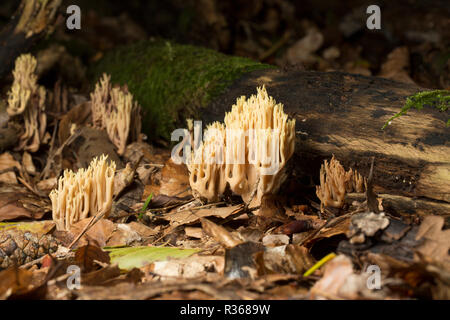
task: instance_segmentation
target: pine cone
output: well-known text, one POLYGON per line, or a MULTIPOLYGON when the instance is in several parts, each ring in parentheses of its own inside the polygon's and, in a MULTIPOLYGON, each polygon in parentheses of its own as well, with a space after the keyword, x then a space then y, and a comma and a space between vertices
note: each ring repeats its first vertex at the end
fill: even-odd
POLYGON ((27 231, 23 231, 14 229, 12 230, 0 231, 0 270, 7 268, 15 263, 18 266, 29 262, 39 258, 48 253, 55 253, 58 247, 58 243, 56 239, 50 235, 43 235, 43 236, 27 231))

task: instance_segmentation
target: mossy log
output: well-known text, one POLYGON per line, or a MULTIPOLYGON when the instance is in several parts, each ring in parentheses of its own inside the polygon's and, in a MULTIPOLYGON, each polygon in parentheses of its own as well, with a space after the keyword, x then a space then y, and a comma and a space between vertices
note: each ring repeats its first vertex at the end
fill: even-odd
POLYGON ((416 86, 375 77, 369 77, 338 72, 285 71, 246 59, 226 56, 211 50, 156 41, 119 49, 109 54, 94 68, 93 79, 97 79, 102 72, 111 73, 113 82, 126 83, 146 112, 143 128, 150 137, 167 139, 174 128, 186 127, 185 118, 190 117, 203 120, 205 124, 216 120, 223 121, 224 113, 230 110, 237 97, 254 94, 256 86, 265 85, 270 95, 284 104, 286 112, 296 120, 296 151, 291 163, 294 170, 291 176, 296 179, 312 177, 317 181, 321 162, 334 154, 346 168, 353 167, 367 177, 372 156, 375 157, 374 183, 376 192, 450 202, 450 129, 445 126, 447 115, 429 107, 421 111, 413 110, 392 122, 385 130, 381 129, 386 120, 400 110, 408 96, 424 89, 416 86))

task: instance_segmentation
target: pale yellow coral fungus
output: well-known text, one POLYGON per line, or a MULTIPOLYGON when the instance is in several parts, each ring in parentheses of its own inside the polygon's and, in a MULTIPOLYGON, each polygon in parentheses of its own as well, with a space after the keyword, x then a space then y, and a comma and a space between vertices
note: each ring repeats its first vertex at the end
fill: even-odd
POLYGON ((295 120, 288 120, 288 116, 284 113, 282 104, 278 103, 268 95, 264 86, 257 89, 257 95, 253 95, 247 99, 243 96, 237 100, 231 111, 225 115, 225 125, 216 123, 208 127, 205 133, 205 139, 196 153, 194 164, 189 164, 191 187, 202 196, 210 200, 216 199, 224 190, 227 183, 234 193, 241 195, 244 201, 249 201, 253 190, 257 187, 255 201, 259 203, 263 195, 276 192, 280 186, 282 181, 281 170, 294 152, 295 138, 295 120), (211 163, 212 159, 216 159, 219 153, 224 161, 211 163))
POLYGON ((365 188, 366 180, 355 170, 350 169, 349 171, 345 171, 344 167, 340 163, 333 155, 330 161, 325 160, 321 167, 320 174, 320 185, 316 187, 316 195, 321 201, 321 211, 323 212, 325 206, 338 208, 342 208, 345 202, 345 197, 346 193, 355 191, 358 192, 363 192, 365 188))
POLYGON ((114 179, 116 166, 113 161, 107 162, 107 156, 103 155, 99 158, 94 158, 87 169, 82 168, 75 173, 70 170, 65 170, 63 176, 59 178, 58 185, 49 195, 52 203, 52 209, 53 219, 56 224, 57 230, 67 230, 76 222, 89 216, 93 216, 100 212, 104 213, 106 218, 111 210, 114 187, 114 179))
POLYGON ((15 148, 18 150, 27 150, 33 152, 37 151, 44 137, 46 128, 46 122, 45 105, 46 93, 45 89, 37 84, 37 77, 35 73, 37 63, 35 58, 29 54, 20 55, 16 60, 13 72, 14 80, 11 89, 8 93, 8 102, 7 113, 11 116, 22 115, 24 122, 24 131, 20 137, 19 145, 15 148))
POLYGON ((94 127, 101 129, 106 129, 108 135, 110 139, 118 149, 118 154, 123 155, 129 138, 137 139, 140 133, 140 108, 136 101, 134 101, 131 93, 124 89, 118 87, 112 88, 110 82, 110 76, 104 74, 99 83, 97 83, 95 90, 91 95, 92 120, 94 127))

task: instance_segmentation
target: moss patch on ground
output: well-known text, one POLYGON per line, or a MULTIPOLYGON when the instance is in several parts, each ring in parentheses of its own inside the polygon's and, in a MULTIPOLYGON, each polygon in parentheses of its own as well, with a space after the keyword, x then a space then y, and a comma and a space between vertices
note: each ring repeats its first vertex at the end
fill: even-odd
POLYGON ((113 83, 126 84, 131 92, 143 108, 143 131, 152 139, 162 138, 168 140, 172 131, 176 128, 186 126, 185 119, 189 117, 196 118, 206 106, 235 80, 239 78, 244 74, 259 69, 273 68, 273 66, 256 62, 247 58, 228 56, 209 49, 187 45, 181 45, 161 40, 143 42, 119 48, 106 54, 93 68, 91 74, 94 84, 103 72, 110 74, 113 83))

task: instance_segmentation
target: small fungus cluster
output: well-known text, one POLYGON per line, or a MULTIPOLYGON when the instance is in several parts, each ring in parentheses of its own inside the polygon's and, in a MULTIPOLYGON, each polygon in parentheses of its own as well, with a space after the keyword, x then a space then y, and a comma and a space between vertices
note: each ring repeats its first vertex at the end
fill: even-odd
POLYGON ((358 172, 351 169, 349 171, 345 171, 344 167, 340 163, 334 156, 332 158, 329 163, 326 159, 321 167, 320 174, 320 186, 316 186, 316 194, 321 202, 321 211, 323 212, 325 206, 337 208, 342 208, 345 202, 345 197, 346 193, 355 192, 364 192, 366 183, 366 179, 361 176, 358 172))

